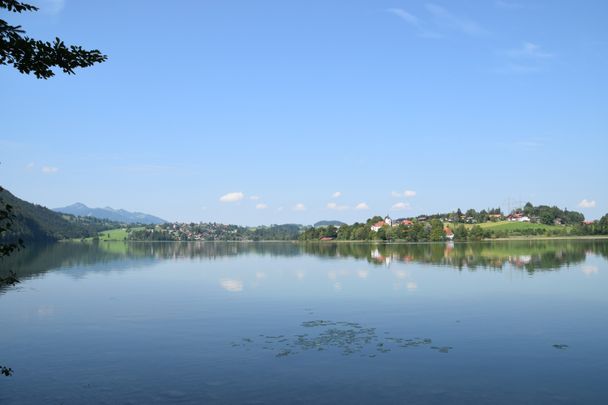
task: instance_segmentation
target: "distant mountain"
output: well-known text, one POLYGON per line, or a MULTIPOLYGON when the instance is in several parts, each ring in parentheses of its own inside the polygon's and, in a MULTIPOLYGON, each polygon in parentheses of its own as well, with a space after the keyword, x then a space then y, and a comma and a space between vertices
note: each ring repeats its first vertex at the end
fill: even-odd
POLYGON ((114 209, 109 207, 101 208, 91 208, 81 203, 76 203, 66 207, 52 209, 55 210, 53 211, 84 217, 91 217, 119 222, 129 224, 160 224, 168 222, 166 220, 148 214, 137 212, 131 212, 121 209, 114 209))
POLYGON ((321 220, 323 221, 319 221, 314 224, 314 227, 321 227, 332 226, 339 227, 343 225, 348 225, 345 223, 340 221, 334 220, 321 220))
POLYGON ((2 236, 2 240, 13 241, 20 238, 26 241, 48 241, 95 236, 100 231, 121 226, 114 222, 92 218, 82 218, 55 212, 45 207, 22 200, 5 190, 1 190, 0 199, 3 203, 10 204, 13 208, 13 221, 11 230, 2 236))

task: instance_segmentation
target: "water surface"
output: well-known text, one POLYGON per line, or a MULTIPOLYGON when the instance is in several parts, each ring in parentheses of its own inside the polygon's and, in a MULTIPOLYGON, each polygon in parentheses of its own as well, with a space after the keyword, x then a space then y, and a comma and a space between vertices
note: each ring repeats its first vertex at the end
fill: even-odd
POLYGON ((475 403, 608 403, 608 242, 574 240, 402 245, 262 243, 66 243, 29 248, 1 265, 18 271, 22 283, 0 290, 0 363, 14 368, 14 376, 0 378, 0 404, 158 403, 475 403))

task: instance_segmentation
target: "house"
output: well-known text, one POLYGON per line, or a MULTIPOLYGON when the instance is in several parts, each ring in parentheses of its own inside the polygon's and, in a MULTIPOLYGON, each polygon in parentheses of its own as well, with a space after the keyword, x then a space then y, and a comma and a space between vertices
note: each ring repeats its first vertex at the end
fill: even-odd
POLYGON ((413 221, 405 219, 401 221, 400 224, 406 226, 412 226, 414 224, 413 221))
MULTIPOLYGON (((523 217, 524 219, 524 214, 520 212, 514 212, 516 213, 511 213, 507 218, 508 221, 517 222, 526 222, 521 220, 523 217)), ((525 218, 528 218, 528 222, 529 222, 529 218, 527 217, 525 218)))
POLYGON ((384 219, 384 223, 389 226, 392 226, 393 222, 393 220, 387 215, 384 219))
POLYGON ((452 241, 454 237, 454 234, 450 227, 445 227, 444 230, 444 234, 446 239, 452 241))
POLYGON ((421 215, 417 217, 417 220, 420 222, 427 221, 428 219, 429 218, 425 215, 421 215))
POLYGON ((385 221, 380 221, 378 222, 377 222, 370 227, 371 231, 377 232, 385 225, 385 221))

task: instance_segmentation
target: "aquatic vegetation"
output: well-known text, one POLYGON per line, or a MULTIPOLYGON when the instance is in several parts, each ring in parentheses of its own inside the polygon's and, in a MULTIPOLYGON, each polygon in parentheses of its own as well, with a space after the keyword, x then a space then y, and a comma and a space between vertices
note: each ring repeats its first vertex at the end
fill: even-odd
POLYGON ((431 349, 434 350, 435 350, 441 353, 448 353, 450 349, 451 350, 454 348, 450 346, 443 346, 439 347, 435 346, 431 346, 431 349))
MULTIPOLYGON (((379 335, 375 327, 367 327, 355 322, 320 320, 303 321, 300 326, 307 329, 318 329, 317 333, 306 333, 296 334, 292 336, 278 335, 277 336, 260 334, 262 349, 276 352, 275 357, 284 357, 308 351, 314 351, 318 352, 335 349, 345 356, 356 354, 372 358, 376 357, 378 353, 383 354, 399 349, 413 348, 432 344, 432 339, 415 337, 409 338, 391 337, 389 331, 385 331, 379 335)), ((233 342, 232 347, 244 347, 259 343, 250 338, 243 338, 240 343, 233 342)), ((443 347, 431 347, 443 353, 447 353, 453 347, 445 346, 443 347)))

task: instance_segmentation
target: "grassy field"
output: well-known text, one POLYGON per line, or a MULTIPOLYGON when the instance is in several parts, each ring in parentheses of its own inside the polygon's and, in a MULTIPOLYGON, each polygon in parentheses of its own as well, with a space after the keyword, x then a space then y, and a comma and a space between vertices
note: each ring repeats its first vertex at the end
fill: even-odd
POLYGON ((126 239, 128 235, 126 228, 120 228, 118 229, 114 229, 103 231, 98 234, 101 241, 121 241, 126 239))
POLYGON ((562 230, 568 227, 563 226, 539 224, 537 223, 521 222, 498 221, 500 222, 490 222, 479 224, 482 228, 495 231, 508 231, 506 232, 521 231, 531 229, 556 230, 562 230))

